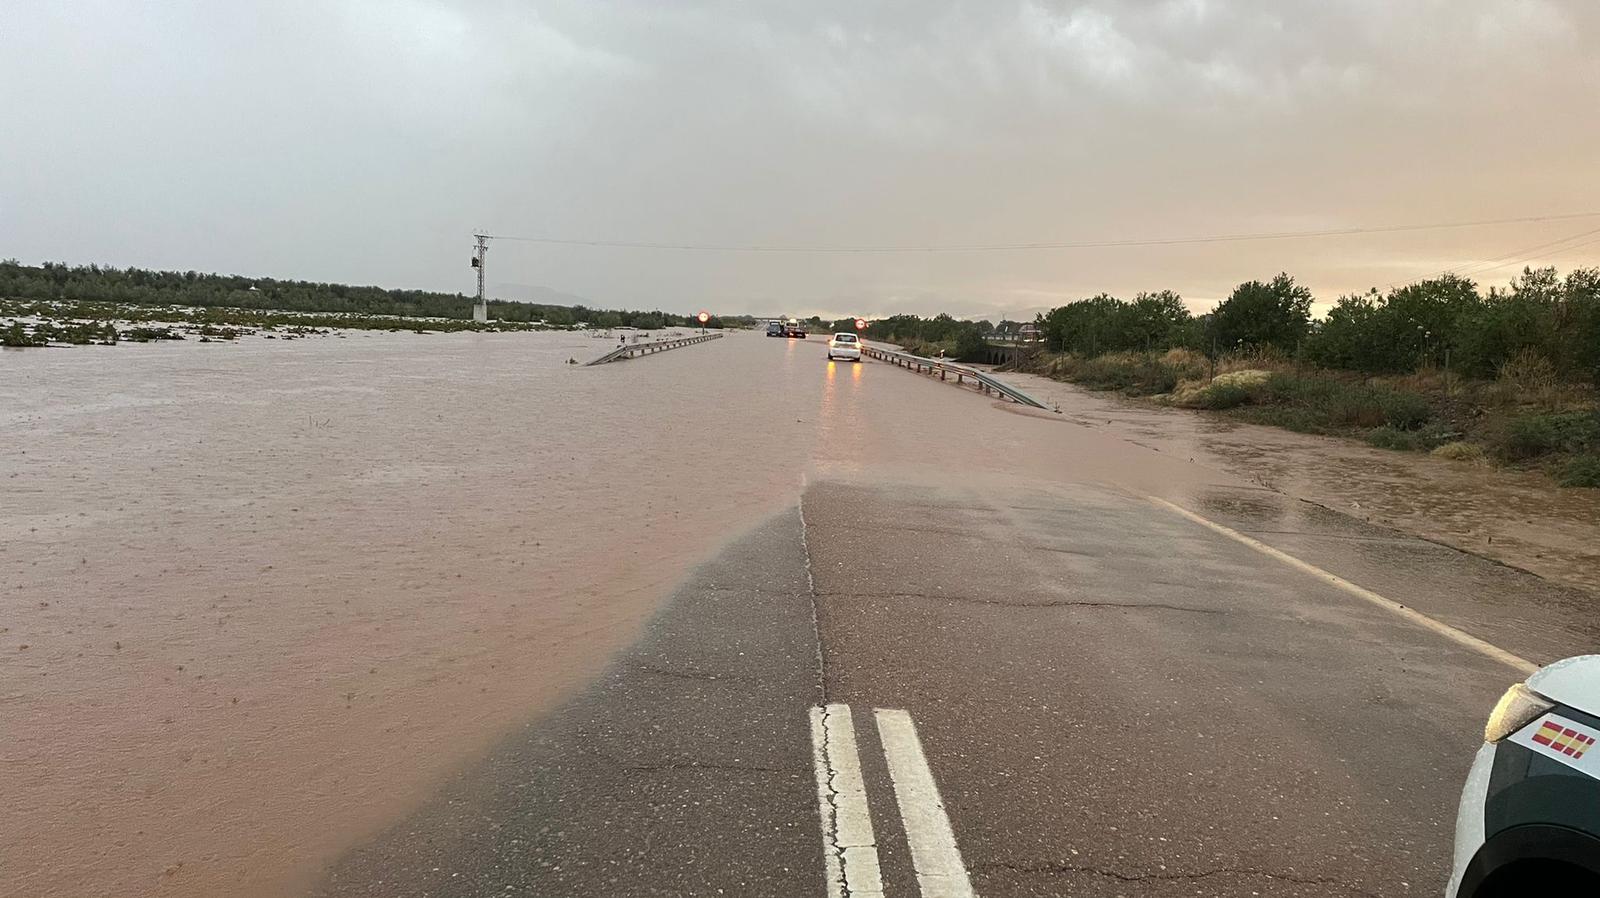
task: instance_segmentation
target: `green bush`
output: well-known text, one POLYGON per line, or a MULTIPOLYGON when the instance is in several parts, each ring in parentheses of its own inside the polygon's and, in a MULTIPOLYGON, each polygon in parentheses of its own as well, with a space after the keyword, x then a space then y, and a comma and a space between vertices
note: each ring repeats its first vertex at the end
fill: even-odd
POLYGON ((1424 397, 1417 394, 1384 389, 1374 391, 1375 398, 1383 413, 1386 425, 1402 430, 1418 430, 1432 418, 1432 408, 1424 397))
POLYGON ((1418 428, 1403 428, 1388 423, 1370 431, 1364 436, 1369 444, 1382 448, 1406 451, 1429 451, 1440 447, 1453 445, 1457 446, 1468 445, 1454 442, 1460 438, 1461 434, 1441 425, 1431 425, 1418 428))
POLYGON ((1253 405, 1239 408, 1233 415, 1248 422, 1278 427, 1297 432, 1313 434, 1325 434, 1331 431, 1322 418, 1308 409, 1300 407, 1281 405, 1253 405))
POLYGON ((1591 488, 1600 489, 1600 453, 1586 453, 1572 458, 1563 465, 1558 479, 1561 486, 1572 488, 1591 488))
POLYGON ((1422 437, 1417 431, 1397 428, 1387 424, 1370 430, 1366 435, 1366 442, 1379 448, 1406 451, 1416 451, 1424 448, 1422 437))
POLYGON ((1327 428, 1372 428, 1386 425, 1399 430, 1416 430, 1432 419, 1432 410, 1426 399, 1418 394, 1343 380, 1336 377, 1275 374, 1266 383, 1266 399, 1268 403, 1302 407, 1327 428))
POLYGON ((1297 284, 1287 273, 1281 273, 1269 282, 1252 281, 1239 285, 1211 314, 1212 333, 1223 347, 1230 350, 1255 347, 1271 347, 1287 352, 1295 350, 1311 329, 1310 309, 1313 297, 1309 289, 1297 284))
POLYGON ((1050 376, 1072 382, 1093 390, 1115 390, 1131 396, 1147 396, 1172 392, 1184 377, 1192 376, 1195 366, 1191 360, 1181 354, 1157 355, 1127 352, 1119 352, 1088 358, 1070 355, 1057 357, 1050 362, 1048 372, 1050 376))
POLYGON ((1600 446, 1600 412, 1570 412, 1558 414, 1525 415, 1509 422, 1499 447, 1500 454, 1508 460, 1521 461, 1556 452, 1581 452, 1600 446))
POLYGON ((975 327, 962 328, 956 339, 953 354, 956 359, 963 361, 981 361, 986 357, 988 346, 984 333, 975 327))
POLYGON ((1301 407, 1322 424, 1324 428, 1370 428, 1384 424, 1386 420, 1382 407, 1375 401, 1367 388, 1330 378, 1294 376, 1279 374, 1273 376, 1267 383, 1268 394, 1272 402, 1301 407))
POLYGON ((1217 410, 1235 408, 1249 403, 1252 397, 1249 389, 1239 384, 1213 383, 1198 393, 1188 404, 1193 407, 1217 410))
POLYGON ((37 332, 30 334, 20 322, 14 322, 8 326, 0 329, 0 346, 13 347, 32 347, 48 345, 48 336, 37 332))
MULTIPOLYGON (((169 327, 157 327, 137 326, 121 332, 121 339, 133 342, 146 342, 162 340, 184 340, 183 335, 169 327)), ((425 333, 419 329, 418 333, 425 333)))

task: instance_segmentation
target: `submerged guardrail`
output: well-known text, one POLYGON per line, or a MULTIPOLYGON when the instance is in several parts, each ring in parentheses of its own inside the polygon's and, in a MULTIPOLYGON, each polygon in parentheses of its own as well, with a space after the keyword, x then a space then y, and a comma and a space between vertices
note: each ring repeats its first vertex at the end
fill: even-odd
POLYGON ((919 373, 938 374, 941 380, 947 380, 953 374, 958 385, 963 385, 970 379, 982 393, 997 395, 1015 402, 1037 408, 1050 410, 1049 406, 1019 389, 974 368, 945 360, 928 358, 897 351, 874 347, 863 343, 860 350, 866 355, 919 373))
POLYGON ((689 337, 622 345, 608 353, 587 363, 586 366, 592 366, 660 352, 721 338, 723 333, 707 333, 689 337))

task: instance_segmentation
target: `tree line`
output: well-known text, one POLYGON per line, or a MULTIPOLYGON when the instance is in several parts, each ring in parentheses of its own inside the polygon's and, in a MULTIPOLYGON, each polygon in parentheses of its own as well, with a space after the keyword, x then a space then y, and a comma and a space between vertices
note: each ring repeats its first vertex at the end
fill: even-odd
MULTIPOLYGON (((7 299, 120 303, 134 305, 168 305, 301 312, 331 312, 470 320, 474 298, 461 294, 213 274, 88 265, 76 266, 50 262, 31 267, 9 259, 0 263, 0 296, 7 299)), ((586 307, 492 300, 488 304, 491 319, 514 322, 543 322, 559 328, 582 324, 598 327, 628 326, 649 329, 699 325, 694 315, 680 315, 658 310, 606 310, 586 307)), ((709 327, 724 327, 730 322, 714 315, 709 327)))
MULTIPOLYGON (((959 359, 976 358, 985 349, 985 337, 996 329, 989 320, 972 321, 957 319, 947 314, 940 314, 931 318, 924 318, 914 315, 897 315, 869 321, 865 333, 869 338, 898 344, 915 350, 921 346, 939 345, 953 347, 952 355, 959 359)), ((837 330, 854 330, 854 318, 834 323, 837 330)))
POLYGON ((1115 351, 1145 351, 1186 348, 1209 354, 1267 349, 1325 367, 1374 374, 1402 373, 1428 366, 1445 366, 1469 376, 1490 377, 1516 356, 1531 353, 1545 360, 1563 380, 1600 382, 1600 269, 1578 269, 1562 278, 1554 268, 1526 269, 1506 287, 1481 291, 1473 281, 1450 273, 1390 290, 1341 297, 1322 320, 1311 317, 1312 293, 1287 274, 1239 285, 1209 313, 1193 316, 1174 293, 1141 294, 1131 303, 1103 295, 1059 307, 1039 317, 1050 349, 1092 355, 1115 351))
MULTIPOLYGON (((1129 302, 1104 293, 1055 308, 1036 317, 1047 350, 1089 357, 1115 352, 1159 352, 1181 347, 1208 355, 1265 350, 1324 367, 1373 374, 1403 373, 1429 366, 1445 367, 1468 376, 1491 378, 1513 357, 1535 355, 1564 380, 1600 382, 1600 269, 1577 269, 1563 277, 1553 268, 1526 269, 1506 287, 1482 290, 1470 279, 1448 274, 1389 290, 1341 297, 1323 319, 1312 318, 1313 293, 1285 272, 1269 280, 1243 282, 1211 311, 1195 316, 1172 290, 1140 294, 1129 302)), ((990 322, 900 315, 872 321, 866 333, 873 338, 902 343, 956 343, 959 358, 978 354, 990 322)))

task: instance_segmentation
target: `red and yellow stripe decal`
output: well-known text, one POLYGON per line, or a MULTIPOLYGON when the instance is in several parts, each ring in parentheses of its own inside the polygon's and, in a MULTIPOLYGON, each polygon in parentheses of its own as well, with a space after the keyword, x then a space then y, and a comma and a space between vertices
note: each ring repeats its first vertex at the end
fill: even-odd
POLYGON ((1581 757, 1596 741, 1594 737, 1569 727, 1565 727, 1552 720, 1546 720, 1539 729, 1530 737, 1534 742, 1571 757, 1575 760, 1581 757))

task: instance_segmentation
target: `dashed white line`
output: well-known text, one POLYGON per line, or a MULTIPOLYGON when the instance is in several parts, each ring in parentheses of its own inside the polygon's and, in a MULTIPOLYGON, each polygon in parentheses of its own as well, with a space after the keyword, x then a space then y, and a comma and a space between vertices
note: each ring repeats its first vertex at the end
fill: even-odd
POLYGON ((1306 562, 1244 534, 1208 519, 1171 502, 1155 497, 1146 497, 1150 502, 1258 551, 1297 570, 1301 571, 1485 656, 1527 675, 1537 670, 1538 665, 1490 643, 1306 562))
POLYGON ((814 769, 818 790, 819 812, 822 824, 828 895, 832 898, 882 898, 883 890, 880 868, 850 708, 842 703, 812 708, 810 714, 814 769))
POLYGON ((925 898, 976 898, 949 821, 911 716, 904 710, 876 709, 875 715, 921 894, 925 898))

